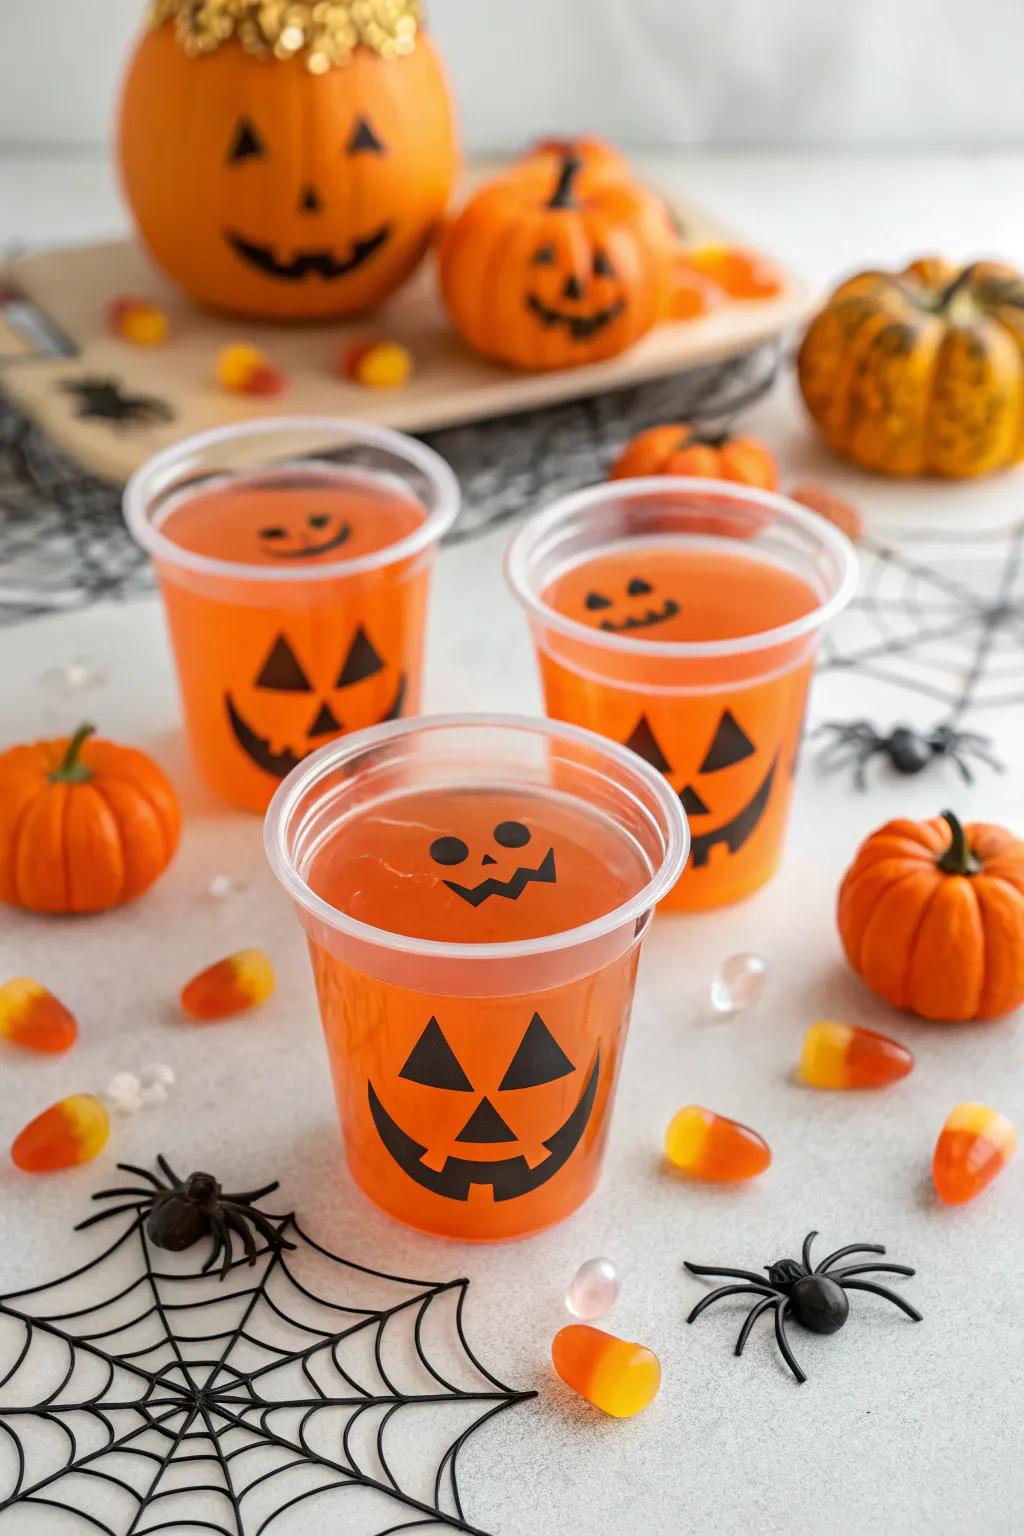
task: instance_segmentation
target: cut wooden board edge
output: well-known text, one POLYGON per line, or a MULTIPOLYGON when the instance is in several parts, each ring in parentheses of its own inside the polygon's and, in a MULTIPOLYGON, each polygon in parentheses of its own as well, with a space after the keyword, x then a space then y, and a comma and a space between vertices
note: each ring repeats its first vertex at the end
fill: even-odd
MULTIPOLYGON (((71 457, 102 477, 121 483, 151 454, 193 432, 254 418, 287 414, 333 414, 417 433, 511 415, 665 377, 753 350, 806 318, 813 304, 810 286, 783 268, 787 286, 777 298, 730 303, 698 320, 665 323, 630 351, 603 363, 550 373, 517 374, 478 357, 451 331, 440 305, 430 261, 404 290, 367 321, 288 327, 233 319, 201 311, 175 290, 130 240, 117 242, 16 256, 0 268, 0 281, 23 294, 43 315, 56 335, 72 338, 75 356, 10 356, 0 368, 0 387, 71 457), (127 393, 165 397, 176 413, 169 423, 125 427, 75 415, 73 398, 58 386, 89 377, 116 378, 127 393), (371 334, 397 336, 410 345, 418 364, 413 380, 400 391, 371 391, 345 380, 337 367, 337 357, 348 345, 371 334), (264 347, 290 378, 289 394, 272 400, 232 397, 217 388, 211 374, 218 348, 242 337, 264 347), (137 293, 161 305, 170 314, 173 342, 160 350, 134 348, 107 334, 103 318, 107 300, 120 293, 137 293)), ((732 238, 699 211, 683 205, 682 216, 703 242, 732 238)))

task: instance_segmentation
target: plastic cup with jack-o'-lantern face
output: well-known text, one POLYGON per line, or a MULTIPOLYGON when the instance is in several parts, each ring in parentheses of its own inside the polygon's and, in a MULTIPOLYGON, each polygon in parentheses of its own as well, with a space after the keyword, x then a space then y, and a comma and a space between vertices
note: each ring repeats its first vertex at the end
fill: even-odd
POLYGON ((623 748, 569 726, 512 717, 435 717, 383 726, 325 748, 295 770, 274 798, 265 827, 270 862, 292 897, 308 939, 348 1161, 355 1181, 385 1212, 437 1235, 484 1241, 524 1236, 565 1218, 591 1193, 599 1175, 642 939, 657 902, 678 876, 686 857, 687 827, 680 803, 661 775, 623 748))
POLYGON ((781 855, 811 675, 821 629, 852 597, 857 567, 851 544, 829 524, 781 496, 728 482, 665 478, 615 482, 581 491, 537 516, 512 542, 507 565, 510 585, 529 613, 549 715, 593 729, 629 747, 665 777, 687 814, 692 830, 691 862, 665 905, 696 910, 734 901, 756 890, 773 875, 781 855))
POLYGON ((438 543, 458 512, 459 494, 454 475, 434 452, 396 432, 326 418, 279 418, 208 433, 182 442, 146 464, 128 484, 125 506, 130 530, 153 558, 165 604, 191 746, 210 787, 239 807, 262 812, 286 775, 328 739, 417 712, 421 689, 423 638, 431 570, 438 543))

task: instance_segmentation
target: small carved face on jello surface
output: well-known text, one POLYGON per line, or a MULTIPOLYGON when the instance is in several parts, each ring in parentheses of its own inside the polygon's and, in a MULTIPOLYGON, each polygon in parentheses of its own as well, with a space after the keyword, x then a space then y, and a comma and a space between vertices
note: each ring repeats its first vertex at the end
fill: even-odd
POLYGON ((445 877, 446 888, 475 909, 487 901, 517 901, 533 883, 557 884, 556 856, 554 846, 549 846, 537 863, 540 848, 536 849, 532 859, 525 851, 520 858, 518 851, 527 849, 534 840, 530 827, 521 821, 511 820, 498 823, 493 829, 491 845, 485 845, 478 856, 460 836, 444 835, 431 843, 430 856, 433 862, 447 870, 459 870, 462 878, 445 877))
POLYGON ((654 582, 637 574, 628 580, 623 590, 617 591, 609 585, 609 590, 589 589, 583 600, 584 621, 608 632, 632 634, 662 624, 678 615, 680 605, 673 597, 660 595, 654 582))

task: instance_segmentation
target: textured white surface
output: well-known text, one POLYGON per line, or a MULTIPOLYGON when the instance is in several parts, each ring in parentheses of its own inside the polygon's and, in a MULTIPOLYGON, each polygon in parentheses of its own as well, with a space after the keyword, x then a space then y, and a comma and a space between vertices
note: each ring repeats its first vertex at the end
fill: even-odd
MULTIPOLYGON (((890 814, 932 814, 950 800, 965 814, 1024 825, 1020 788, 1024 725, 1020 711, 982 717, 1014 771, 967 791, 941 767, 919 780, 879 778, 866 798, 804 764, 788 856, 777 882, 746 905, 716 915, 659 919, 647 947, 604 1181, 591 1203, 565 1226, 518 1246, 465 1250, 400 1230, 353 1192, 343 1169, 304 945, 263 864, 255 821, 221 811, 196 783, 185 758, 161 618, 156 604, 142 603, 0 632, 0 719, 4 741, 64 728, 75 714, 37 686, 44 671, 83 653, 103 661, 110 683, 85 701, 106 732, 152 748, 180 784, 189 814, 181 856, 155 892, 130 910, 71 925, 0 913, 0 973, 35 973, 78 1010, 84 1040, 70 1057, 51 1062, 0 1054, 0 1145, 45 1103, 160 1059, 179 1075, 171 1101, 125 1124, 99 1164, 31 1183, 0 1159, 0 1290, 52 1275, 91 1246, 68 1231, 118 1158, 146 1162, 159 1147, 235 1180, 278 1176, 309 1228, 341 1251, 403 1272, 471 1275, 470 1320, 482 1357, 515 1384, 538 1386, 540 1399, 487 1429, 465 1455, 463 1487, 470 1518, 508 1536, 618 1536, 636 1530, 791 1536, 881 1528, 914 1536, 1011 1536, 1023 1505, 1024 1332, 1020 1302, 1024 1166, 1013 1166, 974 1207, 938 1208, 927 1180, 933 1141, 948 1110, 965 1097, 988 1100, 1024 1126, 1024 1042, 1020 1019, 958 1029, 919 1025, 877 1004, 842 964, 831 913, 837 882, 859 839, 890 814), (810 1225, 833 1247, 859 1239, 883 1242, 919 1275, 899 1286, 926 1316, 920 1327, 872 1297, 855 1298, 848 1327, 831 1340, 793 1333, 810 1382, 798 1389, 781 1364, 764 1321, 739 1362, 731 1354, 743 1311, 726 1302, 688 1329, 682 1319, 704 1288, 681 1273, 682 1258, 755 1267, 797 1250, 810 1225), (607 1253, 622 1269, 623 1293, 604 1325, 659 1352, 666 1376, 656 1405, 628 1424, 600 1419, 551 1378, 549 1337, 566 1319, 560 1297, 581 1260, 607 1253), (791 1081, 803 1029, 822 1015, 890 1030, 915 1048, 919 1065, 909 1080, 880 1096, 817 1095, 791 1081), (692 1099, 756 1125, 776 1150, 773 1169, 750 1187, 728 1191, 682 1183, 662 1166, 659 1138, 672 1112, 692 1099), (259 1017, 196 1033, 175 1020, 174 997, 183 979, 201 963, 244 944, 264 944, 279 966, 280 990, 259 1017), (762 1002, 730 1022, 712 1018, 706 988, 721 957, 746 948, 772 964, 762 1002), (249 892, 218 902, 206 893, 218 873, 245 876, 249 892)), ((821 279, 853 250, 885 259, 934 241, 1021 250, 1020 214, 996 197, 990 177, 927 164, 911 178, 882 177, 855 241, 840 211, 869 185, 834 164, 800 179, 750 163, 725 175, 725 200, 774 213, 773 230, 821 279)), ((501 534, 443 554, 433 608, 427 707, 537 709, 539 698, 524 627, 500 584, 501 534)), ((952 526, 1002 524, 1021 512, 1020 476, 968 487, 891 487, 835 468, 815 445, 787 386, 747 418, 780 448, 786 482, 814 473, 860 497, 876 536, 917 516, 952 526)), ((868 712, 888 724, 906 714, 926 724, 936 715, 852 678, 824 677, 816 689, 813 718, 868 712)), ((308 1513, 309 1536, 338 1529, 328 1505, 308 1513)))

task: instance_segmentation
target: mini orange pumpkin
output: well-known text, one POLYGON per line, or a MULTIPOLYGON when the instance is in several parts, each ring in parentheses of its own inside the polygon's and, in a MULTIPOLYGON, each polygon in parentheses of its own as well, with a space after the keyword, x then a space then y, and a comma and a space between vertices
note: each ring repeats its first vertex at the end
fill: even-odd
POLYGON ((777 489, 778 469, 772 452, 755 438, 724 433, 705 433, 682 423, 671 423, 649 429, 630 440, 610 472, 610 479, 637 478, 654 475, 667 475, 709 478, 738 482, 769 490, 777 489))
POLYGON ((581 184, 593 185, 612 183, 631 183, 634 179, 630 165, 624 156, 607 141, 595 136, 581 136, 565 137, 552 136, 543 138, 535 142, 510 170, 512 174, 528 173, 551 177, 568 155, 581 160, 581 184))
POLYGON ((484 356, 521 369, 548 370, 595 362, 621 353, 648 332, 666 313, 671 271, 671 246, 663 204, 638 186, 617 183, 580 187, 581 160, 567 155, 554 178, 505 176, 483 186, 446 230, 440 246, 439 261, 442 295, 454 324, 466 341, 484 356))
POLYGON ((864 467, 895 477, 934 473, 956 478, 980 475, 1017 462, 1024 454, 1024 278, 1011 267, 984 260, 959 270, 940 259, 930 258, 913 262, 901 272, 865 271, 840 285, 807 330, 798 358, 799 383, 808 411, 830 447, 864 467))
POLYGON ((92 738, 94 727, 84 724, 71 738, 14 747, 0 755, 0 899, 25 909, 47 914, 97 912, 127 902, 145 891, 165 869, 177 848, 181 817, 175 792, 160 768, 140 751, 92 738))
MULTIPOLYGON (((134 54, 123 88, 120 118, 120 160, 124 186, 143 240, 159 266, 195 300, 222 310, 271 319, 302 319, 355 314, 378 304, 404 282, 423 256, 441 219, 458 163, 452 113, 442 67, 429 39, 421 33, 405 56, 385 57, 360 42, 345 61, 326 68, 324 54, 277 56, 249 51, 252 38, 286 8, 258 6, 250 0, 218 13, 227 31, 219 42, 200 31, 190 45, 189 27, 199 27, 208 8, 165 0, 134 54)), ((287 7, 293 31, 318 21, 291 17, 291 11, 324 12, 325 7, 287 7)))
POLYGON ((932 1020, 960 1021, 1001 1017, 1024 1003, 1024 843, 999 826, 975 822, 963 827, 951 811, 924 823, 903 820, 890 821, 865 841, 842 883, 838 905, 838 926, 847 958, 873 991, 891 1004, 932 1020))

